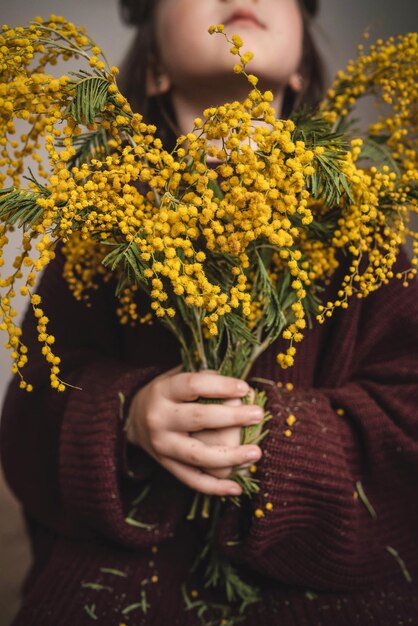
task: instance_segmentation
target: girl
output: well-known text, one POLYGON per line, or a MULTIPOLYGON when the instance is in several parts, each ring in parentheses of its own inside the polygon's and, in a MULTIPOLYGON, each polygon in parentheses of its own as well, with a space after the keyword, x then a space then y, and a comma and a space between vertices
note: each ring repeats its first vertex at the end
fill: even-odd
MULTIPOLYGON (((32 354, 26 373, 37 391, 24 395, 15 380, 10 386, 2 417, 2 458, 7 479, 24 506, 34 550, 34 564, 26 582, 24 604, 13 626, 83 626, 96 621, 100 624, 197 625, 200 619, 186 602, 226 604, 221 592, 204 589, 199 571, 190 572, 207 530, 205 520, 187 521, 195 490, 215 496, 239 494, 236 483, 228 479, 232 467, 256 463, 261 492, 250 502, 225 506, 215 542, 243 579, 260 588, 263 600, 247 608, 243 625, 300 626, 345 624, 349 626, 417 624, 418 600, 415 581, 418 571, 416 476, 418 468, 418 287, 415 283, 405 290, 398 281, 389 284, 322 326, 311 328, 300 347, 294 368, 282 371, 276 363, 277 343, 258 359, 246 383, 211 372, 181 373, 177 343, 161 326, 120 327, 115 314, 114 285, 105 284, 92 295, 90 309, 73 299, 62 277, 62 254, 48 267, 39 289, 63 363, 62 377, 77 388, 60 395, 50 389, 47 368, 37 351, 36 326, 31 315, 25 319, 24 334, 32 354), (260 421, 258 409, 240 404, 254 376, 278 382, 264 385, 272 418, 263 446, 239 446, 240 427, 260 421), (197 404, 198 397, 226 399, 225 404, 197 404)), ((231 58, 222 41, 205 34, 209 25, 224 22, 228 34, 240 33, 255 57, 251 70, 259 76, 263 88, 273 90, 275 106, 285 115, 302 103, 316 104, 321 92, 321 69, 308 29, 317 2, 310 0, 123 0, 124 16, 138 27, 138 39, 126 64, 127 95, 159 128, 168 146, 177 132, 187 132, 204 107, 246 96, 246 82, 231 72, 231 58)), ((214 624, 223 623, 216 607, 204 616, 214 624)), ((345 271, 343 266, 328 289, 330 298, 345 271)))

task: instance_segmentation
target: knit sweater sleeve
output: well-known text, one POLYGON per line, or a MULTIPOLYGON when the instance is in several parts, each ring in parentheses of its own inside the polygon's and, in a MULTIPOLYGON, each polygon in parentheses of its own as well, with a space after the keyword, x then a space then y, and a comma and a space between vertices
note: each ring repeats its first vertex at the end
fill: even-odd
MULTIPOLYGON (((269 423, 270 431, 263 443, 264 454, 255 475, 260 481, 260 491, 250 506, 251 512, 229 505, 220 528, 219 543, 231 559, 248 565, 251 569, 285 583, 330 590, 351 590, 384 579, 411 579, 418 574, 418 552, 416 538, 418 518, 417 478, 418 472, 418 286, 416 282, 405 289, 397 280, 369 296, 362 304, 355 304, 350 319, 356 321, 356 329, 327 336, 327 347, 317 368, 329 373, 316 376, 321 379, 318 385, 286 391, 286 386, 265 385, 269 409, 274 417, 269 423), (285 422, 291 414, 297 420, 291 427, 285 422)), ((256 370, 260 377, 263 372, 263 361, 256 370)))
POLYGON ((61 378, 72 387, 61 393, 51 389, 49 383, 49 367, 40 353, 35 322, 31 312, 27 312, 23 327, 23 338, 29 349, 29 361, 25 369, 25 377, 35 386, 32 393, 20 390, 16 376, 9 386, 1 422, 1 456, 6 478, 30 518, 49 529, 71 535, 100 535, 127 545, 147 545, 156 541, 155 532, 161 540, 168 535, 184 513, 182 505, 186 491, 144 451, 136 448, 128 452, 123 431, 125 408, 135 392, 164 369, 147 344, 147 330, 135 329, 136 345, 145 352, 132 363, 125 358, 121 337, 122 331, 115 314, 113 288, 103 285, 92 293, 90 307, 76 300, 70 292, 62 274, 64 259, 59 251, 56 260, 48 266, 37 291, 41 295, 43 310, 50 319, 49 329, 56 338, 53 351, 61 357, 61 378), (131 503, 144 487, 155 479, 163 485, 167 482, 167 497, 163 513, 152 488, 147 499, 147 510, 152 512, 144 527, 129 525, 125 520, 132 510, 131 503))

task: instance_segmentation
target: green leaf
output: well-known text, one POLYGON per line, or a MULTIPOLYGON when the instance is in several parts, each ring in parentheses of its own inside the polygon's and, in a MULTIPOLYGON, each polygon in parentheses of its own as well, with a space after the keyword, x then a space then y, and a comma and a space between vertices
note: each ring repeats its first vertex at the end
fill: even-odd
POLYGON ((206 256, 205 269, 205 273, 209 281, 213 284, 223 285, 224 292, 227 292, 233 284, 234 278, 231 271, 232 267, 237 266, 237 259, 233 256, 227 253, 218 254, 212 251, 204 250, 206 256))
POLYGON ((77 123, 89 124, 93 122, 98 114, 104 110, 108 97, 109 81, 105 78, 98 76, 94 76, 88 75, 75 84, 75 92, 65 112, 66 114, 70 114, 77 123))
POLYGON ((97 591, 101 591, 105 590, 106 591, 113 592, 113 588, 110 587, 99 583, 92 582, 88 582, 86 583, 82 583, 82 588, 89 589, 97 591))
POLYGON ((228 313, 224 316, 226 324, 232 334, 237 338, 242 339, 247 342, 251 345, 257 345, 259 342, 248 327, 244 319, 239 315, 232 312, 228 313))
POLYGON ((144 614, 146 614, 151 605, 148 603, 145 590, 141 590, 141 601, 136 603, 134 603, 126 607, 122 610, 122 615, 127 615, 131 612, 138 609, 141 609, 144 614))
MULTIPOLYGON (((107 140, 106 132, 102 127, 97 130, 72 137, 73 145, 77 152, 67 161, 67 168, 70 172, 72 167, 81 165, 81 164, 90 162, 92 158, 100 159, 98 160, 105 158, 110 152, 107 140)), ((64 139, 60 138, 56 143, 57 147, 64 147, 64 139)))
POLYGON ((220 199, 221 201, 224 197, 224 194, 221 189, 219 185, 217 180, 209 180, 208 184, 208 188, 212 190, 214 193, 214 197, 220 199))
POLYGON ((100 567, 100 572, 109 574, 114 575, 120 577, 127 577, 127 575, 126 573, 122 571, 117 569, 111 568, 102 567, 101 569, 100 567))
POLYGON ((388 137, 380 136, 371 136, 364 139, 360 155, 359 156, 359 160, 365 160, 370 161, 375 165, 386 165, 400 177, 400 171, 399 167, 385 143, 388 137))
POLYGON ((125 522, 129 525, 134 527, 139 528, 150 531, 151 530, 155 527, 155 525, 147 524, 134 519, 129 516, 125 518, 125 522))
MULTIPOLYGON (((332 238, 337 227, 338 221, 341 217, 341 211, 339 207, 328 207, 324 213, 316 212, 315 217, 311 223, 305 227, 307 235, 309 239, 318 239, 328 244, 332 238)), ((301 223, 301 217, 293 216, 296 227, 301 223)))
POLYGON ((41 194, 34 192, 14 190, 2 190, 3 192, 0 197, 0 220, 9 225, 17 225, 19 227, 31 228, 42 216, 44 209, 37 204, 37 200, 41 197, 41 194))
POLYGON ((290 287, 290 283, 292 278, 289 270, 284 270, 281 275, 281 280, 278 284, 278 298, 282 309, 289 308, 287 303, 289 299, 289 295, 293 296, 290 300, 295 301, 296 297, 293 290, 290 287))
POLYGON ((106 267, 110 267, 112 273, 116 268, 123 260, 124 256, 124 252, 127 246, 126 242, 120 244, 111 244, 115 246, 113 250, 106 255, 102 261, 102 264, 106 267))
POLYGON ((276 291, 273 286, 267 273, 266 267, 263 261, 261 254, 257 251, 257 257, 259 273, 259 282, 258 286, 259 296, 264 298, 264 302, 263 306, 265 319, 265 330, 268 335, 271 335, 271 342, 276 339, 283 327, 284 318, 280 300, 276 291))
POLYGON ((85 604, 84 609, 87 615, 92 619, 96 621, 98 618, 95 612, 96 610, 96 605, 94 604, 90 605, 92 606, 86 605, 85 604))
POLYGON ((317 147, 321 146, 325 148, 324 152, 320 155, 316 155, 313 164, 316 171, 308 180, 308 189, 314 198, 323 199, 330 206, 339 203, 343 190, 352 202, 349 184, 346 177, 341 170, 341 162, 349 149, 348 140, 347 126, 341 126, 338 133, 332 129, 330 125, 319 112, 312 112, 305 109, 292 115, 292 119, 297 124, 291 138, 294 142, 301 140, 305 142, 306 147, 313 150, 317 147))
MULTIPOLYGON (((332 150, 325 150, 323 154, 317 156, 313 166, 317 168, 317 176, 321 179, 318 188, 319 193, 316 197, 319 199, 323 198, 328 207, 339 203, 342 195, 341 186, 351 202, 354 202, 346 176, 341 170, 341 163, 340 158, 342 155, 332 150)), ((308 183, 308 188, 313 196, 312 189, 308 183)))
POLYGON ((357 481, 356 484, 356 490, 359 497, 362 502, 370 514, 373 519, 376 519, 377 517, 376 511, 370 502, 366 494, 362 485, 361 481, 357 481))
POLYGON ((400 567, 405 579, 410 584, 413 580, 411 575, 406 566, 405 562, 400 556, 396 549, 390 546, 386 546, 386 550, 396 559, 400 567))

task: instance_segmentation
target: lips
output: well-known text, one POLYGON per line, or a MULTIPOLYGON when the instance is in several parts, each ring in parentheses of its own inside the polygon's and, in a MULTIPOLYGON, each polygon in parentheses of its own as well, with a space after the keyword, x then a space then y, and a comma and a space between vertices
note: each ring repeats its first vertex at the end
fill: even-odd
POLYGON ((242 8, 243 9, 236 9, 224 22, 225 26, 237 24, 244 25, 253 26, 264 29, 266 28, 265 24, 260 21, 257 17, 251 10, 242 8))

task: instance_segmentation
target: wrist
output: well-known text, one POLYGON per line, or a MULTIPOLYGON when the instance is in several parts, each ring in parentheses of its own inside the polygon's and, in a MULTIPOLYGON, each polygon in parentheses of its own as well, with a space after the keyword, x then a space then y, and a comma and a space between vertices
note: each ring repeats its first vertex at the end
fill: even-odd
POLYGON ((127 415, 124 428, 126 438, 129 443, 134 445, 139 446, 138 436, 137 431, 137 421, 139 417, 142 407, 141 398, 144 388, 142 388, 136 392, 131 401, 127 415))

